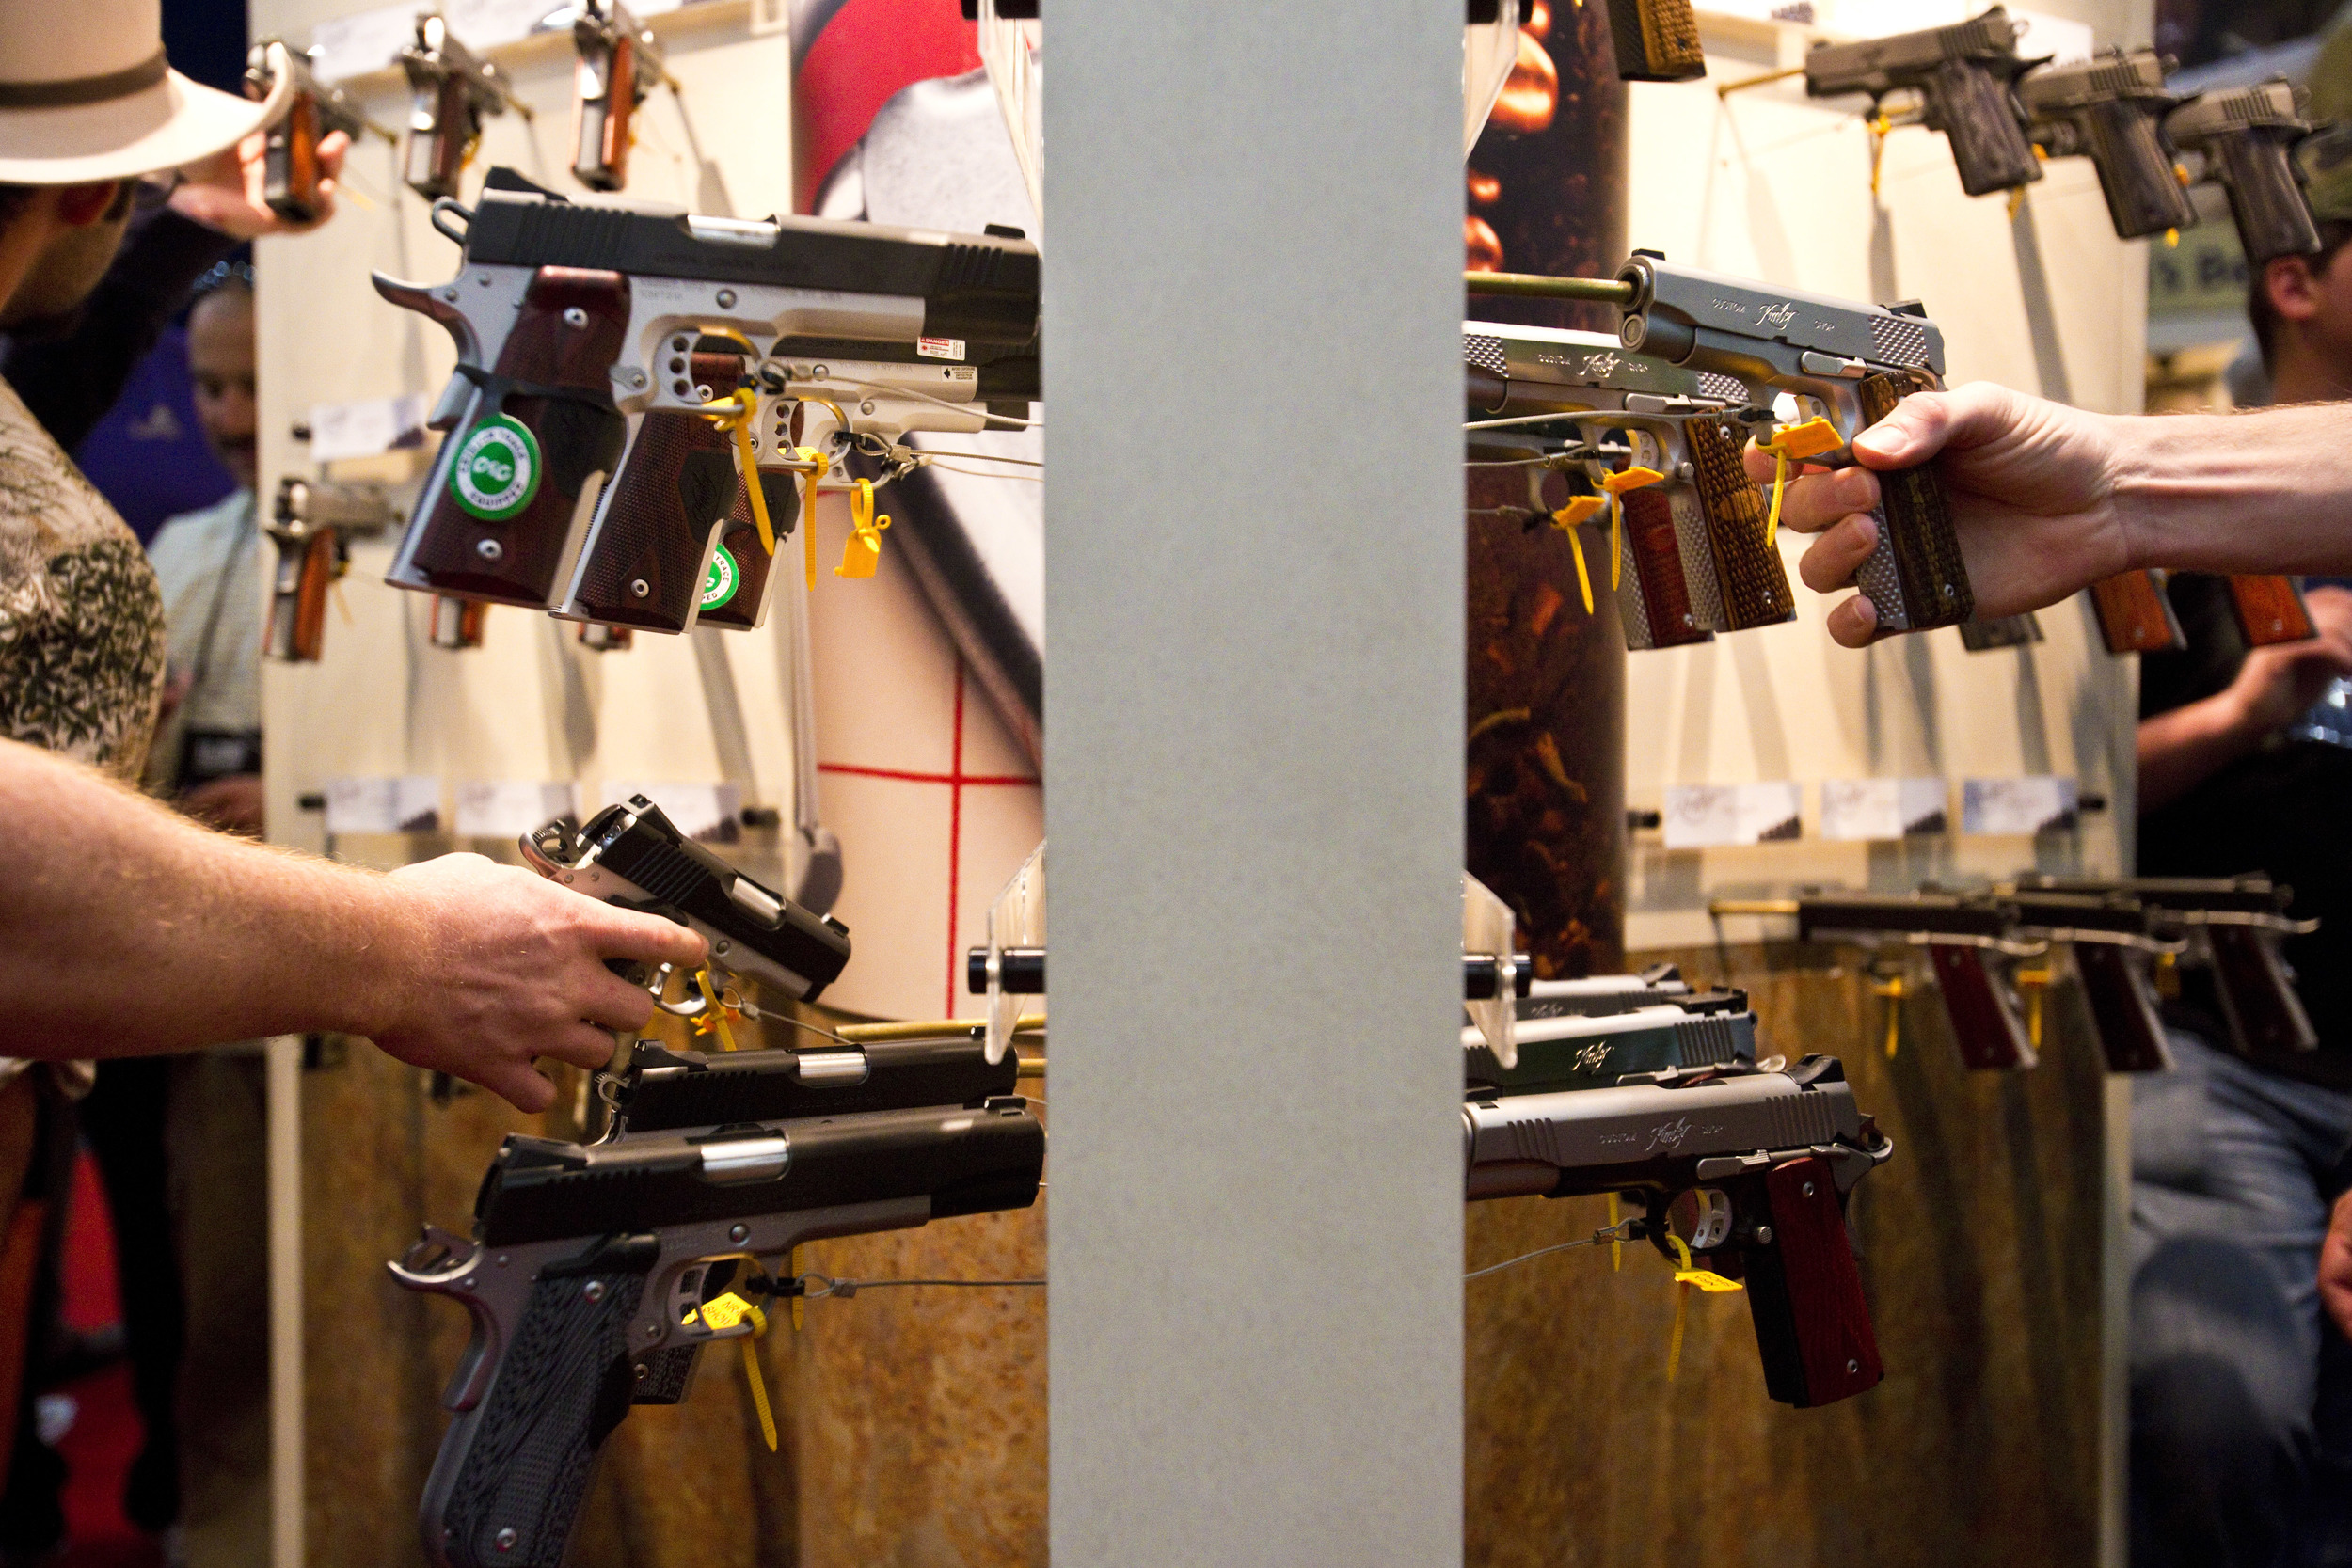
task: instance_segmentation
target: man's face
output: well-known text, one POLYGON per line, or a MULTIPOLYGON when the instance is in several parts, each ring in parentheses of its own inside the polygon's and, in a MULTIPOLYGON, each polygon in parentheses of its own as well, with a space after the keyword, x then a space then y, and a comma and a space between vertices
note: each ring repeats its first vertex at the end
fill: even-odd
POLYGON ((254 317, 250 292, 231 283, 202 298, 190 315, 188 329, 189 360, 199 420, 211 447, 247 490, 257 487, 254 317))
MULTIPOLYGON (((132 211, 135 182, 126 181, 105 196, 95 221, 63 224, 43 248, 24 281, 0 308, 0 330, 15 331, 69 316, 99 284, 119 249, 132 211)), ((87 199, 90 187, 72 187, 51 200, 76 202, 87 199)), ((48 220, 56 225, 56 207, 49 210, 48 220)))

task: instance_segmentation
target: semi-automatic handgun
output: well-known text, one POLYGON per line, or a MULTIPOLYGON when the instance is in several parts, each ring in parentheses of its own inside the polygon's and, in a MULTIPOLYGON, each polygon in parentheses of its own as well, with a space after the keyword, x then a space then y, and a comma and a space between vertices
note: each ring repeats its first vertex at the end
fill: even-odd
POLYGON ((543 875, 588 895, 677 921, 706 938, 713 968, 757 980, 766 993, 799 1001, 814 1001, 846 966, 851 948, 847 927, 832 917, 814 914, 739 871, 706 847, 681 834, 653 801, 641 795, 599 812, 576 832, 564 818, 549 822, 518 841, 525 862, 543 875))
POLYGON ((774 1121, 945 1105, 973 1105, 1015 1093, 1021 1063, 1011 1053, 992 1065, 977 1037, 864 1042, 803 1050, 750 1050, 714 1053, 672 1050, 649 1039, 637 1041, 624 1068, 606 1075, 603 1096, 612 1112, 599 1143, 660 1132, 708 1128, 739 1121, 774 1121))
POLYGON ((369 119, 343 87, 322 84, 313 73, 311 54, 293 50, 275 38, 258 40, 249 51, 243 87, 248 100, 265 101, 277 78, 272 55, 281 48, 294 85, 286 116, 264 130, 264 203, 279 216, 296 224, 315 221, 324 211, 318 145, 326 135, 340 130, 356 142, 362 134, 373 134, 393 145, 398 135, 369 119))
POLYGON ((2076 879, 2043 875, 2019 879, 2019 890, 2125 896, 2158 912, 2158 931, 2188 942, 2183 967, 2209 974, 2233 1049, 2255 1060, 2292 1060, 2316 1051, 2318 1040, 2280 946, 2286 937, 2314 932, 2318 922, 2290 916, 2294 890, 2258 873, 2231 879, 2076 879))
POLYGON ((1964 192, 1973 197, 2018 187, 2042 178, 2015 88, 2019 78, 2043 62, 2019 56, 2015 41, 2025 29, 1997 5, 1966 23, 1848 43, 1817 42, 1807 54, 1804 68, 1808 97, 1821 98, 1866 94, 1875 108, 1892 92, 1910 90, 1920 95, 1918 122, 1947 135, 1964 192))
POLYGON ((1892 1155, 1892 1143, 1857 1109, 1837 1060, 1810 1055, 1786 1070, 1700 1074, 1612 1087, 1518 1095, 1470 1092, 1463 1113, 1470 1199, 1626 1193, 1644 1206, 1641 1232, 1672 1259, 1678 1237, 1699 1266, 1745 1285, 1769 1395, 1800 1408, 1829 1403, 1877 1386, 1883 1372, 1846 1223, 1846 1200, 1860 1178, 1892 1155))
POLYGON ((2053 156, 2082 156, 2091 159, 2118 237, 2138 238, 2193 227, 2198 215, 2176 171, 2176 160, 2163 135, 2162 120, 2182 101, 2164 87, 2174 62, 2153 50, 2117 51, 2087 61, 2044 67, 2025 79, 2017 91, 2029 119, 2031 140, 2053 156))
MULTIPOLYGON (((1782 289, 1673 264, 1657 252, 1637 249, 1616 277, 1631 293, 1622 306, 1621 339, 1627 348, 1745 386, 1749 404, 1770 406, 1778 393, 1791 395, 1803 420, 1826 420, 1836 444, 1805 457, 1831 466, 1850 464, 1851 438, 1887 415, 1911 392, 1942 388, 1943 334, 1915 301, 1882 307, 1782 289)), ((1931 465, 1880 471, 1879 543, 1855 578, 1885 630, 1917 630, 1968 621, 1975 603, 1942 484, 1931 465)), ((1736 447, 1711 460, 1729 468, 1712 483, 1724 492, 1745 481, 1736 447)))
POLYGON ((741 628, 759 623, 771 564, 755 529, 740 453, 750 445, 773 531, 794 530, 793 452, 806 448, 834 467, 861 441, 885 445, 909 429, 980 430, 992 404, 1037 396, 1038 264, 1036 246, 1003 235, 955 236, 797 216, 745 222, 634 205, 572 203, 506 169, 492 169, 478 206, 436 205, 435 224, 465 248, 458 281, 436 289, 376 277, 379 293, 442 322, 458 342, 459 365, 432 422, 450 433, 389 576, 395 585, 547 608, 562 617, 676 633, 699 622, 741 628), (726 546, 738 573, 720 604, 705 588, 716 549, 726 546), (740 441, 722 422, 749 418, 740 441))
MULTIPOLYGON (((2020 941, 2016 905, 1987 895, 1925 892, 1903 895, 1811 891, 1767 911, 1795 914, 1801 940, 1848 942, 1867 947, 1926 948, 1943 1006, 1965 1066, 1972 1069, 2022 1069, 2038 1061, 2013 979, 2013 959, 2046 952, 2046 942, 2020 941)), ((1754 912, 1719 900, 1720 912, 1754 912)))
POLYGON ((375 534, 401 522, 402 513, 386 486, 373 483, 342 483, 287 476, 279 483, 267 531, 278 551, 272 577, 272 598, 264 651, 268 657, 307 663, 321 658, 327 594, 349 568, 349 539, 375 534))
POLYGON ((2316 128, 2305 117, 2301 91, 2281 79, 2248 87, 2212 89, 2188 100, 2165 118, 2164 132, 2174 147, 2201 156, 2203 166, 2201 180, 2216 180, 2223 186, 2247 261, 2257 271, 2274 258, 2316 253, 2322 243, 2292 150, 2316 128))
POLYGON ((1518 1003, 1514 1066, 1504 1068, 1475 1026, 1462 1031, 1467 1078, 1473 1091, 1517 1094, 1611 1087, 1625 1080, 1703 1069, 1753 1068, 1756 1060, 1756 1021, 1744 992, 1734 990, 1693 991, 1686 988, 1678 993, 1636 992, 1587 993, 1571 998, 1537 994, 1518 1003), (1646 997, 1640 1005, 1590 1013, 1561 1009, 1597 1003, 1604 1006, 1637 996, 1646 997))
POLYGON ((578 0, 572 24, 577 57, 573 174, 588 188, 614 192, 626 185, 628 152, 633 143, 635 114, 656 87, 670 81, 662 53, 653 34, 618 0, 578 0))
POLYGON ((510 79, 499 66, 478 58, 451 31, 445 18, 435 12, 417 17, 415 40, 397 56, 412 90, 403 165, 404 181, 428 201, 455 197, 464 169, 479 142, 485 117, 513 109, 528 120, 533 118, 530 105, 515 94, 510 79))
POLYGON ((685 1397, 702 1347, 752 1333, 749 1297, 794 1294, 787 1262, 793 1247, 816 1239, 917 1227, 936 1219, 1030 1207, 1039 1194, 1045 1133, 1025 1101, 1009 1100, 772 1123, 745 1120, 694 1133, 648 1133, 592 1147, 511 1135, 498 1150, 480 1188, 469 1238, 432 1228, 389 1269, 401 1286, 462 1301, 473 1317, 473 1336, 442 1398, 453 1414, 421 1500, 420 1526, 426 1559, 439 1568, 559 1568, 603 1442, 635 1403, 676 1403, 685 1397))
MULTIPOLYGON (((1658 476, 1653 483, 1617 490, 1623 542, 1617 586, 1620 617, 1629 647, 1640 649, 1704 641, 1713 632, 1780 624, 1794 617, 1793 595, 1779 553, 1768 546, 1762 498, 1740 466, 1751 425, 1770 417, 1750 407, 1747 386, 1733 377, 1672 365, 1597 334, 1474 321, 1463 328, 1470 445, 1473 454, 1556 449, 1568 459, 1604 432, 1626 441, 1622 470, 1658 476)), ((1596 454, 1583 460, 1587 480, 1597 486, 1624 483, 1618 462, 1596 454)))
POLYGON ((2115 1073, 2168 1070, 2174 1064, 2161 1020, 2153 969, 2158 958, 2179 955, 2186 946, 2174 923, 2152 906, 2120 893, 2064 893, 2027 885, 2001 887, 1998 896, 2018 909, 2020 929, 2029 936, 2066 945, 2071 951, 2107 1070, 2115 1073))

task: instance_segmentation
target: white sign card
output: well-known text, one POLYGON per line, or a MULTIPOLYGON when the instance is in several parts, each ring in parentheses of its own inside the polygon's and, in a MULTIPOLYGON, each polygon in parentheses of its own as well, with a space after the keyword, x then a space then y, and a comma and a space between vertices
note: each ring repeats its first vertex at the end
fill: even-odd
POLYGON ((563 782, 504 781, 469 781, 457 784, 455 791, 455 833, 461 837, 516 839, 557 817, 577 815, 577 785, 563 782))
POLYGON ((1736 846, 1801 838, 1801 788, 1795 782, 1767 782, 1729 785, 1678 785, 1667 787, 1663 816, 1664 841, 1668 849, 1736 846))
POLYGON ((2028 835, 2073 831, 2078 824, 2078 790, 2075 779, 2051 776, 2028 776, 2012 778, 1964 780, 1962 830, 1964 833, 1993 835, 2028 835))
POLYGON ((398 449, 420 447, 424 443, 427 399, 419 393, 389 398, 341 404, 312 405, 310 417, 311 460, 322 464, 347 459, 370 457, 398 449))
POLYGON ((393 69, 399 52, 415 40, 417 17, 422 7, 413 3, 393 5, 318 23, 311 31, 312 71, 324 85, 331 85, 352 76, 393 69))
POLYGON ((440 830, 440 779, 429 776, 336 778, 326 783, 326 832, 330 835, 371 833, 424 833, 440 830))
POLYGON ((618 804, 641 794, 653 801, 684 836, 707 842, 734 843, 741 839, 741 791, 739 785, 725 783, 686 783, 606 780, 600 791, 603 804, 618 804))
POLYGON ((1883 840, 1948 832, 1947 785, 1942 778, 1826 780, 1821 784, 1820 837, 1831 840, 1883 840))

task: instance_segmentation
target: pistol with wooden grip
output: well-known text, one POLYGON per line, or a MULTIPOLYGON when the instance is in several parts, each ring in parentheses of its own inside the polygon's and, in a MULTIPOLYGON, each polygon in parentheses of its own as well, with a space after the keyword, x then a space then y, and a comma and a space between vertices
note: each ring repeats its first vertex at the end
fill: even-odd
POLYGON ((389 1270, 404 1288, 460 1300, 473 1317, 473 1335, 442 1397, 453 1415, 421 1499, 420 1527, 426 1560, 439 1568, 559 1568, 604 1441, 634 1404, 680 1402, 704 1346, 753 1333, 752 1300, 797 1294, 787 1264, 793 1247, 817 1239, 918 1227, 937 1219, 1031 1207, 1041 1187, 1044 1130, 1025 1100, 1002 1097, 981 1102, 782 1121, 740 1121, 707 1132, 645 1133, 589 1147, 514 1134, 501 1145, 481 1184, 469 1237, 430 1228, 389 1270))
POLYGON ((2035 1067, 2037 1059, 2012 978, 2012 959, 2046 951, 2046 944, 2016 941, 2019 914, 2014 905, 1992 897, 1933 893, 1900 895, 1810 892, 1794 900, 1800 940, 1845 942, 1869 947, 1897 943, 1927 949, 1942 1006, 1966 1068, 1981 1070, 2021 1069, 2035 1067))
POLYGON ((325 86, 312 72, 312 55, 295 51, 275 39, 263 39, 250 48, 243 86, 247 99, 265 102, 275 84, 278 68, 272 56, 281 48, 294 85, 286 116, 264 130, 263 200, 273 213, 293 223, 315 222, 325 211, 318 144, 326 135, 340 130, 356 142, 363 134, 373 134, 389 144, 398 142, 397 135, 368 119, 352 95, 340 86, 325 86))
POLYGON ((1859 1180, 1892 1155, 1892 1144, 1856 1106, 1837 1060, 1810 1055, 1786 1070, 1706 1072, 1602 1088, 1512 1095, 1471 1088, 1463 1110, 1468 1196, 1472 1200, 1525 1196, 1629 1195, 1642 1209, 1634 1232, 1678 1260, 1677 1238, 1698 1266, 1744 1283, 1770 1398, 1803 1408, 1829 1403, 1875 1387, 1884 1375, 1846 1219, 1846 1202, 1859 1180))
POLYGON ((2233 575, 2226 578, 2231 608, 2245 643, 2250 648, 2308 641, 2317 634, 2296 579, 2282 576, 2233 575))
MULTIPOLYGON (((1705 641, 1714 632, 1780 624, 1794 616, 1793 595, 1780 557, 1768 546, 1761 497, 1740 465, 1749 426, 1770 417, 1749 406, 1744 384, 1629 352, 1613 339, 1591 333, 1481 322, 1465 324, 1464 345, 1470 448, 1474 454, 1534 452, 1572 459, 1600 434, 1624 441, 1623 466, 1660 475, 1657 483, 1621 490, 1623 561, 1616 587, 1620 616, 1629 648, 1642 649, 1705 641)), ((1581 460, 1595 487, 1608 486, 1618 464, 1597 454, 1581 460)))
POLYGON ((2315 932, 2318 921, 2292 916, 2293 890, 2259 873, 2229 879, 2087 879, 2042 876, 2019 879, 2019 890, 2124 897, 2148 907, 2155 914, 2157 934, 2185 942, 2183 982, 2209 981, 2233 1050, 2245 1057, 2268 1064, 2292 1063, 2315 1052, 2318 1041, 2281 947, 2285 938, 2315 932))
POLYGON ((2087 61, 2043 68, 2026 79, 2017 90, 2029 120, 2031 140, 2053 156, 2080 156, 2091 159, 2118 238, 2139 238, 2194 227, 2198 215, 2176 171, 2176 160, 2163 132, 2163 120, 2182 101, 2164 87, 2174 62, 2152 50, 2118 51, 2087 61))
POLYGON ((2160 1016, 2153 969, 2159 957, 2177 957, 2187 947, 2176 926, 2158 910, 2122 893, 2067 893, 2026 885, 2001 888, 2000 896, 2018 910, 2021 929, 2032 936, 2069 947, 2107 1070, 2122 1073, 2166 1071, 2174 1064, 2160 1016))
MULTIPOLYGON (((1778 393, 1794 397, 1803 421, 1826 420, 1838 444, 1806 459, 1834 466, 1851 464, 1851 438, 1888 415, 1911 392, 1941 388, 1944 362, 1943 335, 1915 301, 1878 307, 1676 266, 1655 252, 1637 250, 1616 276, 1629 292, 1619 331, 1625 347, 1745 386, 1749 404, 1770 406, 1778 393)), ((1968 621, 1975 602, 1943 486, 1931 465, 1880 471, 1879 544, 1855 576, 1884 630, 1918 630, 1968 621)))
POLYGON ((655 87, 669 81, 663 55, 653 34, 618 0, 578 0, 572 24, 577 58, 574 127, 574 176, 590 189, 614 192, 626 185, 628 153, 634 141, 635 115, 655 87))
MULTIPOLYGON (((966 237, 791 215, 748 222, 636 204, 570 202, 506 169, 492 169, 475 209, 437 208, 437 220, 465 215, 463 289, 377 284, 409 307, 447 316, 461 346, 460 380, 530 380, 514 397, 541 393, 565 422, 566 475, 548 450, 548 483, 560 493, 532 502, 535 546, 543 515, 556 542, 548 554, 534 547, 528 578, 501 564, 497 586, 445 590, 541 604, 558 616, 675 634, 696 624, 722 519, 741 489, 740 444, 713 423, 712 393, 729 420, 748 413, 755 466, 776 470, 760 495, 782 499, 807 466, 793 450, 813 447, 830 467, 859 442, 887 446, 907 430, 977 431, 1038 395, 1038 250, 1009 231, 966 237), (587 341, 563 359, 561 380, 509 374, 500 362, 516 293, 548 276, 604 280, 598 300, 566 299, 587 341), (738 375, 706 380, 712 354, 739 356, 738 375), (704 455, 733 451, 737 478, 723 482, 704 455)), ((484 411, 480 388, 453 387, 444 401, 445 429, 484 411)), ((765 594, 744 586, 723 625, 756 625, 765 594)), ((453 560, 480 547, 469 518, 446 516, 453 560)), ((794 507, 770 506, 771 527, 788 526, 794 507)))
POLYGON ((455 197, 464 169, 480 141, 485 118, 513 109, 527 120, 534 117, 529 105, 515 94, 512 83, 501 68, 475 55, 450 29, 446 19, 434 12, 418 16, 414 40, 397 57, 410 86, 411 103, 403 159, 403 180, 428 202, 455 197))
POLYGON ((1973 197, 2018 187, 2042 178, 2015 87, 2019 78, 2043 62, 2019 56, 2015 42, 2025 28, 1997 5, 1966 23, 1847 43, 1817 42, 1807 54, 1804 68, 1808 96, 1819 98, 1866 94, 1875 108, 1890 94, 1906 90, 1918 94, 1918 109, 1897 122, 1920 124, 1946 133, 1964 192, 1973 197))
POLYGON ((267 531, 278 551, 272 576, 272 597, 264 645, 266 657, 285 661, 314 662, 322 657, 326 609, 329 591, 349 567, 348 540, 378 533, 401 522, 401 514, 385 486, 370 483, 337 483, 288 476, 280 481, 267 531))
POLYGON ((2167 116, 2163 131, 2174 146, 2201 159, 2201 182, 2217 181, 2223 186, 2249 265, 2258 270, 2276 257, 2314 254, 2322 242, 2293 151, 2316 127, 2305 117, 2303 93, 2282 78, 2249 87, 2213 89, 2195 96, 2167 116))

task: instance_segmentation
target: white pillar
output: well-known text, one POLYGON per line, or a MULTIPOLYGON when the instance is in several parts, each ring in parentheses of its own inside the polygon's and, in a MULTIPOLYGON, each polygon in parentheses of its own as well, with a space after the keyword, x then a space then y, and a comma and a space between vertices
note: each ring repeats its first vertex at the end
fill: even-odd
POLYGON ((1056 1568, 1443 1566, 1460 1561, 1462 1167, 1458 1046, 1464 667, 1460 442, 1461 8, 1445 0, 1292 6, 1229 0, 1057 0, 1047 8, 1045 339, 1051 1007, 1051 1545, 1056 1568))

